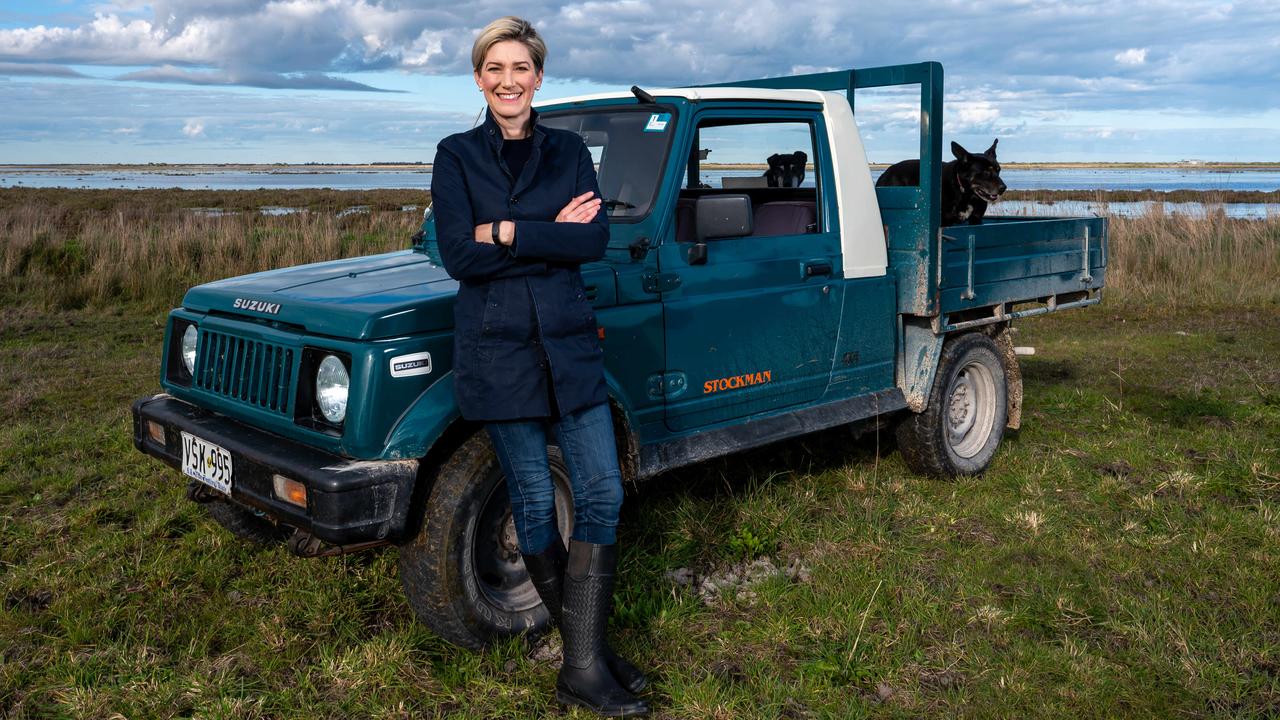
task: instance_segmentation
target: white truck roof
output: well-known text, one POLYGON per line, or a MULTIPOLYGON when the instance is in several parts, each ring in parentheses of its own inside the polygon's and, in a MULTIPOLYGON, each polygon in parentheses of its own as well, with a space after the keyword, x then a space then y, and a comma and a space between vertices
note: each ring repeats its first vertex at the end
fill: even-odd
MULTIPOLYGON (((646 91, 654 97, 680 97, 691 101, 706 100, 760 100, 822 104, 829 146, 832 150, 832 164, 837 196, 838 220, 841 236, 843 273, 845 278, 883 276, 887 268, 887 250, 883 225, 864 149, 851 107, 843 94, 833 92, 798 89, 776 89, 741 87, 708 87, 704 88, 660 88, 646 91)), ((630 92, 609 92, 534 102, 535 107, 588 101, 635 98, 630 92)))
MULTIPOLYGON (((704 88, 660 88, 645 91, 654 97, 671 96, 684 98, 690 100, 731 100, 735 99, 825 103, 824 95, 832 94, 813 90, 786 90, 744 87, 706 87, 704 88)), ((575 96, 550 100, 542 100, 534 103, 535 107, 552 104, 612 99, 636 99, 632 93, 619 91, 575 96)))

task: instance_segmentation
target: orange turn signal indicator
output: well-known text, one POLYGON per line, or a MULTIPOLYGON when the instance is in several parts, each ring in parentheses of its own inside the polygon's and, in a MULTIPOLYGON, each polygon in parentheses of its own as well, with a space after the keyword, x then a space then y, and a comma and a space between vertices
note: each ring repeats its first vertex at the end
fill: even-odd
POLYGON ((307 508, 307 494, 306 487, 298 481, 276 474, 273 478, 274 492, 279 499, 303 508, 307 508))

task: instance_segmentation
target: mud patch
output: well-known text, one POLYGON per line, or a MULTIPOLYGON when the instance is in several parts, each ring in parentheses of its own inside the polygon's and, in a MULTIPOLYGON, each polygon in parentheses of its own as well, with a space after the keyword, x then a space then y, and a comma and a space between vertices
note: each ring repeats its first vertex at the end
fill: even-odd
POLYGON ((685 567, 669 570, 663 575, 673 584, 694 589, 702 603, 710 608, 720 606, 726 591, 731 591, 734 596, 750 605, 755 603, 756 595, 752 588, 764 581, 776 577, 784 577, 793 583, 809 583, 811 570, 797 557, 780 567, 768 556, 713 569, 702 574, 685 567))
POLYGON ((1134 469, 1132 465, 1124 460, 1116 460, 1114 461, 1102 464, 1096 467, 1099 474, 1111 476, 1120 479, 1125 479, 1134 473, 1134 469))
POLYGON ((558 668, 562 663, 562 644, 558 634, 553 633, 544 636, 535 643, 527 654, 527 658, 536 663, 548 663, 558 668))
POLYGON ((39 612, 45 610, 52 603, 53 593, 48 590, 32 590, 20 589, 7 594, 4 599, 4 607, 8 610, 25 610, 29 612, 39 612))

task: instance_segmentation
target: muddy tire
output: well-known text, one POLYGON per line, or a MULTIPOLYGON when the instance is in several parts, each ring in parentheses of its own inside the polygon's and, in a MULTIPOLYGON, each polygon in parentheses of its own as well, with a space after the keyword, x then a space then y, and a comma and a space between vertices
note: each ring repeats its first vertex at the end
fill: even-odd
MULTIPOLYGON (((479 650, 494 640, 524 633, 536 636, 545 631, 551 620, 524 568, 511 516, 505 478, 486 431, 473 434, 441 465, 426 503, 419 534, 400 548, 399 565, 403 589, 416 617, 439 636, 460 646, 479 650)), ((568 476, 557 449, 549 448, 549 461, 556 488, 556 511, 562 537, 570 537, 573 512, 568 476)))
POLYGON ((988 468, 1002 439, 1007 417, 1007 377, 1000 351, 993 340, 985 333, 975 332, 952 337, 944 345, 926 408, 922 413, 909 415, 898 425, 896 433, 899 447, 908 466, 915 472, 938 477, 950 477, 981 474, 988 468))
POLYGON ((291 528, 279 525, 234 502, 226 500, 213 500, 204 505, 207 512, 218 524, 238 538, 259 545, 266 546, 284 541, 292 532, 291 528))

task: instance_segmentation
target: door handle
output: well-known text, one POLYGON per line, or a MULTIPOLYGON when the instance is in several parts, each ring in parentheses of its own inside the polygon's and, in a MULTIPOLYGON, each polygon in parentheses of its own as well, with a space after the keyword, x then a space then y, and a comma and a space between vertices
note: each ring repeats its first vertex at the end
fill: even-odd
POLYGON ((832 273, 832 266, 830 262, 826 261, 820 261, 818 262, 806 262, 803 267, 804 277, 807 278, 818 276, 830 276, 832 273))

